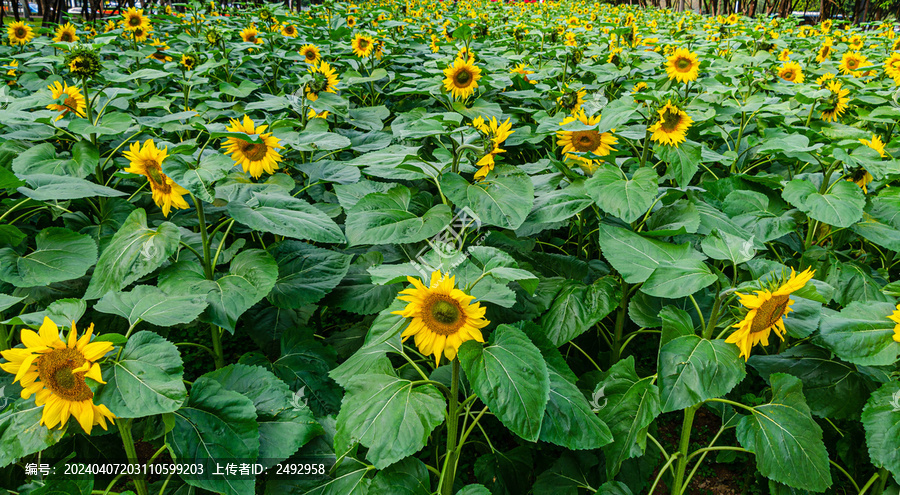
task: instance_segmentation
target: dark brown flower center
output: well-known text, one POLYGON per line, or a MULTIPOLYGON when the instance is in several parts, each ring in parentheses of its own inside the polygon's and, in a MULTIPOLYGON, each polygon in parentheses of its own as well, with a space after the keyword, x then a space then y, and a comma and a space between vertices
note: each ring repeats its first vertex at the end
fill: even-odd
POLYGON ((365 51, 369 46, 369 42, 368 40, 364 38, 360 38, 358 42, 358 46, 361 51, 365 51))
POLYGON ((762 303, 751 323, 751 333, 756 333, 768 329, 777 323, 785 313, 790 298, 786 295, 777 295, 762 303))
POLYGON ((692 65, 691 60, 687 58, 682 57, 676 60, 675 65, 676 69, 680 72, 688 72, 692 65))
POLYGON ((73 39, 73 35, 69 32, 67 31, 62 33, 60 37, 61 41, 67 42, 71 42, 73 39))
POLYGON ((307 50, 304 55, 305 59, 309 61, 313 61, 317 58, 315 52, 312 50, 307 50))
POLYGON ((238 139, 239 147, 243 155, 252 161, 259 161, 266 157, 268 149, 265 143, 252 143, 238 139))
POLYGON ((15 31, 15 37, 20 38, 24 38, 27 36, 27 32, 25 28, 23 27, 17 27, 15 31))
POLYGON ((457 86, 463 87, 467 87, 472 80, 472 75, 469 70, 464 68, 464 69, 458 71, 455 75, 454 80, 457 86))
POLYGON ((676 110, 668 109, 662 114, 662 122, 661 127, 663 131, 670 132, 675 131, 678 127, 681 122, 682 118, 680 112, 676 110))
POLYGON ((455 334, 461 328, 465 322, 462 308, 459 302, 449 296, 440 294, 431 294, 424 303, 423 319, 429 329, 441 335, 447 336, 455 334))
POLYGON ((859 64, 859 61, 853 58, 852 58, 848 60, 847 64, 848 68, 853 69, 857 68, 859 64))
POLYGON ((782 77, 786 80, 789 81, 793 81, 795 77, 795 74, 793 70, 788 70, 786 71, 785 71, 782 77))
POLYGON ((601 145, 601 137, 598 131, 594 130, 582 130, 580 131, 573 131, 572 136, 572 145, 578 152, 593 152, 601 145))
POLYGON ((84 378, 85 372, 72 373, 75 369, 83 365, 86 361, 81 352, 73 348, 57 349, 43 355, 36 360, 40 381, 56 395, 69 401, 79 402, 93 398, 93 393, 87 385, 84 378))
POLYGON ((128 21, 129 26, 136 27, 141 25, 141 18, 136 16, 131 16, 128 21))

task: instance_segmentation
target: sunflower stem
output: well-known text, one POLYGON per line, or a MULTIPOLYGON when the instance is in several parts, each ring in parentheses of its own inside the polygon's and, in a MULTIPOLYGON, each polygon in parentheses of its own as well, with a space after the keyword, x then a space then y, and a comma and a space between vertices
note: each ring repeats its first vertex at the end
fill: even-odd
MULTIPOLYGON (((131 430, 133 419, 125 419, 119 421, 117 425, 123 444, 124 449, 130 464, 138 464, 138 459, 131 430)), ((149 495, 147 484, 142 474, 136 474, 133 478, 136 490, 138 495, 149 495)))
POLYGON ((720 307, 722 299, 720 293, 716 298, 706 326, 703 331, 703 339, 710 339, 717 323, 718 319, 718 314, 720 307))
POLYGON ((628 284, 623 281, 622 284, 622 290, 623 294, 616 317, 612 347, 612 353, 610 359, 610 366, 614 365, 621 359, 622 341, 624 330, 625 316, 628 304, 628 284))
POLYGON ((452 362, 452 373, 447 422, 447 452, 440 484, 440 491, 441 495, 452 495, 458 456, 457 445, 458 411, 458 400, 459 384, 460 364, 458 358, 454 358, 452 362))
POLYGON ((9 349, 9 335, 5 325, 0 324, 0 350, 5 350, 9 349))
POLYGON ((689 448, 691 430, 696 411, 699 406, 692 406, 684 409, 684 418, 682 427, 678 453, 676 454, 678 458, 674 483, 671 492, 674 495, 680 495, 683 491, 683 483, 688 460, 687 456, 689 448))

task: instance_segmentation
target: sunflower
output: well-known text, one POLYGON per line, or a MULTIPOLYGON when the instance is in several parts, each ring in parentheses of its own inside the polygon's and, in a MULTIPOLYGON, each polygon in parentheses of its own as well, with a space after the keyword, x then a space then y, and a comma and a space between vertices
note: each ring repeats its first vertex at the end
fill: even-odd
POLYGON ((850 90, 842 87, 841 81, 833 80, 828 83, 828 88, 831 92, 831 94, 824 104, 822 111, 822 118, 827 121, 836 121, 848 107, 849 100, 848 95, 850 90))
POLYGON ((357 19, 353 16, 348 16, 346 20, 347 26, 352 29, 352 28, 356 26, 357 22, 357 19))
POLYGON ((432 53, 436 53, 439 51, 439 47, 437 44, 438 40, 439 42, 439 38, 437 35, 433 34, 431 36, 430 50, 431 48, 432 53))
POLYGON ((333 68, 326 62, 322 61, 309 67, 308 72, 313 75, 313 80, 305 85, 306 91, 306 97, 311 101, 316 101, 320 93, 324 92, 331 93, 335 93, 336 85, 340 82, 333 68))
POLYGON ((500 146, 511 134, 516 132, 511 130, 511 124, 509 118, 500 125, 495 117, 492 117, 490 123, 487 125, 482 117, 477 117, 473 122, 473 126, 483 134, 485 139, 485 154, 476 164, 480 169, 475 173, 474 178, 479 181, 484 179, 491 170, 493 170, 495 163, 494 159, 497 154, 505 152, 500 146))
POLYGON ((884 68, 886 75, 894 79, 896 82, 900 82, 900 53, 892 53, 888 59, 884 63, 884 68))
POLYGON ((818 62, 823 62, 828 59, 830 55, 833 48, 832 46, 832 42, 829 37, 823 44, 819 49, 817 53, 816 60, 818 62))
POLYGON ((17 60, 11 60, 7 65, 12 68, 7 71, 7 75, 13 77, 14 79, 9 81, 8 84, 10 86, 15 85, 16 81, 15 79, 17 74, 16 69, 19 65, 17 60))
POLYGON ((639 82, 633 86, 631 91, 633 95, 634 94, 638 93, 644 90, 648 87, 646 83, 644 82, 639 82))
POLYGON ((169 47, 165 42, 161 42, 155 39, 150 44, 156 48, 156 50, 145 58, 156 59, 161 62, 168 62, 172 61, 172 57, 166 54, 165 50, 169 49, 169 47))
POLYGON ((699 72, 699 62, 696 53, 691 52, 683 48, 679 48, 667 59, 666 71, 670 80, 673 79, 683 83, 696 80, 699 72))
MULTIPOLYGON (((608 132, 601 133, 594 129, 557 132, 557 145, 562 146, 566 158, 577 161, 584 172, 590 175, 596 169, 594 159, 580 155, 587 152, 599 156, 604 156, 615 150, 612 146, 617 143, 617 138, 608 132)), ((582 109, 571 116, 565 118, 559 125, 564 125, 577 121, 587 126, 596 126, 602 117, 599 115, 587 117, 582 109)))
POLYGON ((584 102, 584 97, 587 93, 583 87, 577 90, 570 90, 570 89, 567 83, 561 96, 557 98, 557 103, 563 108, 567 110, 572 114, 574 114, 580 110, 582 105, 584 102))
POLYGON ((531 84, 535 84, 538 82, 529 80, 528 75, 530 74, 534 74, 534 71, 530 70, 529 69, 528 65, 523 63, 524 64, 518 64, 512 69, 510 71, 511 74, 517 74, 521 75, 524 81, 531 84))
POLYGON ((790 60, 790 56, 792 53, 791 49, 785 48, 780 52, 778 56, 778 60, 786 62, 790 60))
POLYGON ((127 37, 126 33, 130 33, 133 38, 135 42, 141 43, 147 40, 152 32, 152 28, 148 26, 147 28, 140 27, 135 29, 124 32, 123 35, 127 37))
POLYGON ((850 174, 849 178, 846 179, 847 181, 852 182, 858 186, 863 190, 864 194, 868 194, 868 184, 872 182, 874 178, 868 171, 863 168, 859 168, 850 174))
POLYGON ((466 47, 463 47, 458 51, 456 59, 464 59, 467 63, 471 64, 475 62, 475 53, 466 47))
POLYGON ((894 326, 894 331, 893 340, 900 343, 900 304, 898 304, 895 310, 892 314, 888 316, 888 318, 898 324, 894 326))
POLYGON ((823 89, 827 88, 829 81, 834 79, 835 75, 834 73, 828 73, 828 72, 816 79, 816 84, 820 86, 823 89))
POLYGON ((9 42, 12 45, 25 45, 35 37, 34 33, 32 28, 23 21, 19 21, 13 23, 8 26, 7 31, 9 42))
POLYGON ((797 84, 804 82, 804 77, 801 66, 796 62, 786 62, 778 69, 778 76, 784 80, 790 82, 797 84))
POLYGON ((408 303, 404 309, 393 313, 412 320, 402 334, 403 341, 413 335, 416 346, 423 355, 435 355, 435 363, 438 367, 442 354, 452 361, 456 357, 458 349, 462 343, 471 340, 485 342, 480 329, 490 324, 484 317, 486 309, 477 302, 472 303, 474 296, 468 295, 455 287, 455 277, 441 274, 438 270, 432 273, 430 286, 426 287, 419 279, 407 276, 407 280, 415 287, 401 291, 397 298, 408 303))
POLYGON ((123 13, 123 18, 121 22, 123 29, 130 31, 134 31, 138 29, 146 30, 150 27, 150 23, 149 19, 143 15, 143 10, 132 7, 123 13))
POLYGON ((298 32, 296 26, 292 24, 285 24, 280 31, 283 37, 293 38, 297 36, 298 32))
POLYGON ((243 41, 256 44, 263 44, 263 40, 259 36, 259 32, 256 28, 252 27, 248 27, 241 30, 240 35, 243 41))
POLYGON ((79 88, 75 86, 71 86, 55 81, 52 85, 48 86, 52 93, 52 98, 55 100, 65 97, 62 104, 54 103, 47 105, 47 109, 53 110, 62 112, 53 120, 57 121, 61 119, 69 112, 73 112, 80 117, 84 117, 84 115, 86 101, 79 88))
POLYGON ((651 140, 664 144, 677 146, 686 140, 686 133, 693 121, 687 114, 669 101, 664 107, 658 110, 659 120, 648 129, 652 133, 651 140))
POLYGON ((117 26, 114 20, 108 20, 104 27, 104 33, 107 33, 115 29, 116 29, 117 26))
POLYGON ((307 114, 307 119, 320 118, 326 119, 329 115, 329 111, 324 111, 320 113, 317 113, 313 108, 309 108, 309 110, 307 114))
POLYGON ((833 21, 829 19, 822 22, 821 27, 822 32, 826 32, 830 30, 832 26, 833 22, 833 21))
POLYGON ((182 54, 180 61, 180 64, 184 69, 189 71, 195 68, 199 62, 199 60, 197 56, 193 54, 182 54))
POLYGON ((167 155, 167 148, 158 149, 152 139, 147 139, 142 147, 139 142, 131 143, 129 151, 122 153, 130 162, 130 166, 123 170, 128 173, 139 174, 147 177, 151 187, 153 200, 162 210, 166 218, 172 207, 186 210, 189 206, 183 197, 189 191, 180 186, 162 172, 161 165, 167 155))
POLYGON ((305 62, 309 64, 316 64, 320 59, 320 51, 315 45, 307 44, 300 47, 299 54, 303 57, 305 62))
POLYGON ((76 45, 64 59, 64 63, 68 67, 70 72, 77 77, 87 79, 92 78, 100 72, 102 68, 98 54, 83 45, 76 45))
POLYGON ((74 417, 85 432, 89 435, 96 424, 107 430, 106 419, 113 423, 115 416, 106 406, 93 403, 94 394, 86 381, 86 377, 103 384, 100 367, 97 361, 113 349, 112 343, 105 341, 91 342, 93 323, 79 339, 74 323, 65 342, 60 339, 58 326, 49 318, 45 317, 38 333, 28 329, 21 331, 22 348, 18 347, 0 352, 6 363, 0 364, 0 369, 15 375, 14 382, 18 381, 22 387, 21 398, 26 399, 36 394, 35 405, 43 406, 41 423, 51 429, 58 425, 62 428, 67 424, 70 417, 74 417))
POLYGON ((66 24, 58 26, 55 31, 55 35, 53 39, 54 42, 67 42, 71 43, 79 40, 79 38, 76 34, 76 30, 75 26, 70 23, 66 23, 66 24))
POLYGON ((885 157, 885 153, 884 148, 885 148, 885 144, 877 134, 873 134, 872 140, 860 139, 859 138, 859 142, 868 147, 878 152, 881 157, 885 157))
POLYGON ((481 69, 473 64, 461 59, 456 59, 451 66, 443 70, 445 77, 443 81, 445 89, 450 93, 454 99, 465 99, 474 94, 475 90, 478 86, 478 81, 481 77, 481 69))
POLYGON ((860 68, 867 65, 867 58, 857 52, 847 52, 842 57, 839 68, 843 74, 855 74, 858 70, 860 68))
POLYGON ((361 58, 366 58, 370 56, 374 47, 374 41, 372 37, 357 32, 351 42, 352 51, 357 56, 361 58))
POLYGON ((791 268, 791 276, 773 291, 766 289, 755 291, 756 295, 737 293, 742 305, 749 310, 741 321, 733 326, 736 330, 725 341, 736 344, 740 350, 740 356, 748 360, 753 346, 761 342, 765 346, 769 344, 768 340, 771 330, 775 332, 778 337, 783 340, 783 334, 786 330, 782 319, 793 310, 789 307, 795 302, 789 296, 794 292, 803 288, 812 278, 815 272, 809 268, 797 275, 791 268))
POLYGON ((277 150, 282 148, 279 140, 270 133, 263 133, 268 126, 264 125, 256 126, 253 120, 245 115, 242 122, 235 119, 230 120, 231 125, 225 129, 230 132, 241 132, 258 137, 259 142, 253 143, 246 140, 230 136, 223 144, 226 154, 231 154, 234 161, 242 166, 243 170, 250 173, 252 177, 259 178, 263 172, 274 174, 279 167, 278 163, 283 159, 277 150))

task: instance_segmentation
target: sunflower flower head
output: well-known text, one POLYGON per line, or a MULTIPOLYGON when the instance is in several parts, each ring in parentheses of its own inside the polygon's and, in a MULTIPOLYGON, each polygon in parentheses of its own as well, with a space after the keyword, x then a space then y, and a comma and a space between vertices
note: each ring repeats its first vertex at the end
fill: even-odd
MULTIPOLYGON (((596 169, 599 163, 591 155, 599 157, 605 156, 616 150, 612 146, 617 143, 617 138, 610 132, 601 133, 595 129, 585 129, 587 130, 557 131, 557 145, 562 146, 562 151, 567 159, 575 161, 587 175, 591 175, 596 169)), ((577 121, 587 126, 595 126, 600 123, 601 115, 587 116, 582 109, 571 116, 565 118, 559 125, 565 125, 577 121)))
POLYGON ((131 162, 129 166, 123 171, 146 176, 151 187, 153 200, 162 210, 166 218, 173 207, 177 209, 187 209, 189 206, 184 198, 188 191, 162 172, 162 164, 167 155, 167 148, 159 149, 151 139, 147 139, 142 146, 137 142, 131 143, 129 151, 122 154, 131 162))
POLYGON ((282 157, 277 150, 283 148, 280 144, 280 140, 269 133, 264 133, 268 126, 264 125, 257 126, 249 116, 245 115, 242 121, 231 119, 230 125, 225 129, 230 132, 242 132, 254 137, 256 142, 235 137, 228 137, 223 144, 225 153, 231 155, 236 164, 240 164, 245 172, 249 172, 252 177, 259 178, 263 172, 274 174, 279 167, 278 162, 282 161, 282 157))
POLYGON ((699 72, 699 62, 697 54, 683 48, 679 48, 667 59, 666 69, 669 79, 674 79, 682 83, 686 83, 697 79, 699 72))
POLYGON ((511 125, 509 117, 504 123, 499 123, 496 117, 491 117, 490 121, 486 123, 482 117, 478 117, 473 120, 473 125, 483 135, 484 149, 484 154, 480 160, 475 164, 481 168, 475 174, 474 178, 479 181, 484 179, 490 171, 494 169, 495 163, 494 158, 500 153, 506 152, 499 147, 515 131, 511 130, 511 125))
POLYGON ((67 113, 71 112, 80 117, 84 117, 86 105, 86 101, 80 89, 76 86, 68 86, 68 84, 56 81, 47 88, 50 89, 52 98, 58 101, 62 99, 62 103, 52 103, 47 105, 47 109, 62 112, 53 120, 57 121, 63 118, 67 113))
POLYGON ((822 118, 827 121, 837 121, 848 107, 849 99, 849 89, 843 88, 841 82, 836 80, 827 81, 827 88, 831 93, 822 104, 821 108, 822 114, 822 118))
POLYGON ((474 296, 468 295, 455 287, 455 277, 448 274, 442 275, 440 271, 434 271, 431 277, 430 286, 425 286, 418 278, 406 277, 413 287, 400 292, 398 299, 407 302, 406 308, 392 313, 411 319, 409 326, 402 332, 403 341, 412 336, 419 351, 425 355, 435 355, 435 366, 438 366, 442 355, 451 360, 456 359, 457 352, 462 343, 471 340, 485 342, 480 330, 490 323, 484 317, 486 309, 477 302, 473 303, 474 296))
POLYGON ((70 23, 66 23, 66 24, 58 26, 55 31, 55 35, 53 39, 54 42, 63 42, 72 43, 77 42, 79 38, 76 33, 76 27, 70 23))
POLYGON ((374 39, 367 35, 360 33, 356 33, 354 37, 351 41, 351 47, 354 54, 360 58, 368 58, 372 53, 375 46, 374 39))
POLYGON ((816 271, 808 269, 798 274, 791 268, 791 275, 767 288, 755 291, 756 295, 737 293, 741 304, 745 313, 742 320, 733 326, 736 330, 727 338, 725 342, 736 344, 740 351, 740 356, 748 359, 751 353, 752 347, 760 342, 766 347, 769 343, 770 333, 774 331, 777 336, 783 340, 783 335, 786 331, 783 318, 793 311, 790 307, 794 302, 790 295, 804 287, 813 277, 816 271))
POLYGON ((91 79, 98 75, 102 68, 102 66, 99 55, 94 51, 86 46, 82 45, 77 45, 68 53, 64 60, 64 64, 68 67, 70 73, 76 77, 84 79, 91 79))
POLYGON ((686 133, 693 121, 689 115, 683 110, 674 105, 669 101, 665 106, 658 110, 659 120, 648 129, 652 133, 651 140, 667 145, 671 145, 677 147, 686 140, 686 133))
POLYGON ((122 28, 127 31, 134 31, 140 29, 146 31, 150 26, 149 18, 143 15, 143 10, 132 7, 123 13, 123 17, 121 21, 122 28))
POLYGON ((454 99, 464 100, 475 93, 478 83, 481 78, 481 69, 473 63, 466 60, 457 58, 450 66, 443 70, 445 77, 443 81, 445 90, 451 94, 454 99))
POLYGON ((22 386, 21 398, 26 399, 35 394, 35 405, 43 406, 41 424, 53 429, 58 425, 63 428, 73 416, 87 434, 91 433, 93 426, 98 425, 107 430, 106 420, 114 422, 115 415, 104 405, 98 405, 93 402, 94 394, 86 380, 90 379, 98 383, 103 383, 100 366, 97 362, 113 349, 113 344, 105 341, 92 341, 93 323, 79 339, 74 323, 65 343, 60 337, 58 325, 46 316, 38 332, 26 329, 21 332, 22 347, 0 351, 0 355, 8 362, 0 363, 0 369, 16 376, 13 380, 22 386))
POLYGON ((7 32, 9 43, 12 45, 24 45, 31 41, 35 36, 32 27, 28 25, 23 21, 19 21, 10 24, 7 28, 7 32))
POLYGON ((580 111, 584 102, 584 98, 588 92, 583 87, 579 89, 571 89, 567 83, 562 92, 562 95, 557 98, 557 103, 564 109, 573 115, 580 111))
POLYGON ((893 330, 894 331, 893 340, 900 343, 900 304, 898 304, 896 308, 888 318, 896 323, 896 324, 893 330))
POLYGON ((800 63, 788 61, 783 64, 778 71, 778 76, 785 81, 797 84, 804 82, 804 77, 800 63))
POLYGON ((312 76, 312 80, 305 85, 307 99, 311 101, 317 101, 319 93, 335 93, 337 84, 340 82, 334 69, 333 69, 327 62, 321 61, 313 65, 307 70, 312 76))
POLYGON ((321 60, 321 56, 319 48, 314 45, 310 44, 306 44, 300 48, 299 53, 303 58, 305 63, 313 65, 317 63, 321 60))
POLYGON ((863 139, 859 139, 860 143, 872 149, 878 153, 882 158, 885 157, 885 144, 877 134, 873 134, 872 139, 870 140, 863 139))

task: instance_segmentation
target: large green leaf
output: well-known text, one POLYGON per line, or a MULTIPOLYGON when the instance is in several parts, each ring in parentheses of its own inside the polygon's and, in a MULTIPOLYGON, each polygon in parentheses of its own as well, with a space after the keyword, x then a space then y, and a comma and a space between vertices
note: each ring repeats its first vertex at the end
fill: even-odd
POLYGON ((866 443, 870 457, 876 466, 884 467, 892 473, 896 479, 900 479, 900 382, 894 380, 885 384, 872 393, 863 410, 861 418, 866 434, 866 443))
POLYGON ((0 413, 0 468, 5 467, 28 455, 41 451, 59 442, 66 432, 66 426, 56 429, 50 429, 40 423, 45 406, 36 406, 33 399, 17 401, 13 406, 0 413))
POLYGON ((367 333, 362 347, 346 360, 330 372, 330 376, 341 386, 346 388, 348 382, 353 376, 372 373, 393 374, 393 366, 385 354, 392 351, 400 352, 402 348, 400 337, 401 330, 408 325, 408 320, 392 312, 402 309, 407 303, 397 300, 392 305, 384 310, 376 317, 367 333))
POLYGON ((820 492, 831 486, 832 482, 827 451, 822 439, 822 430, 812 418, 802 391, 803 383, 794 376, 774 372, 769 378, 774 396, 769 403, 754 407, 752 414, 742 417, 737 424, 736 436, 742 447, 756 454, 757 468, 762 475, 779 482, 797 488, 820 492))
POLYGON ((526 224, 531 223, 537 224, 563 221, 578 213, 591 205, 592 201, 585 191, 585 185, 583 181, 577 181, 564 188, 536 197, 532 210, 526 218, 526 224))
POLYGON ((128 217, 100 256, 84 297, 87 300, 100 298, 108 292, 120 290, 131 283, 147 275, 162 265, 165 260, 174 253, 178 246, 180 238, 180 232, 176 226, 168 222, 163 222, 155 230, 147 227, 146 214, 143 209, 136 209, 128 217))
POLYGON ((271 247, 270 251, 278 265, 278 277, 268 299, 276 306, 282 308, 300 308, 306 305, 316 303, 338 285, 347 273, 350 265, 351 255, 320 248, 301 242, 288 240, 271 247))
POLYGON ((643 284, 640 290, 645 293, 652 296, 673 299, 685 297, 693 294, 703 288, 707 287, 717 280, 716 276, 704 262, 698 259, 683 259, 672 262, 664 262, 659 264, 643 284))
POLYGON ((699 169, 703 149, 698 143, 688 140, 683 143, 679 146, 668 146, 660 145, 656 148, 656 152, 667 165, 667 170, 666 177, 673 177, 680 187, 685 187, 689 186, 692 179, 699 169))
POLYGON ((602 277, 590 285, 568 280, 554 300, 551 306, 541 319, 541 324, 547 336, 554 345, 559 346, 582 334, 612 311, 617 306, 622 297, 621 286, 613 277, 602 277))
POLYGON ((233 333, 239 317, 252 306, 264 298, 274 287, 278 273, 278 267, 273 257, 266 251, 255 249, 240 252, 231 262, 229 271, 214 281, 207 280, 198 264, 193 262, 179 262, 164 271, 159 278, 159 287, 166 293, 178 295, 206 295, 209 305, 200 319, 222 327, 233 333))
POLYGON ((48 227, 40 231, 35 238, 35 250, 23 256, 11 248, 0 249, 0 280, 18 287, 45 286, 54 283, 82 277, 97 260, 97 245, 89 236, 76 233, 67 229, 56 227, 48 227))
POLYGON ((752 237, 747 239, 733 235, 723 231, 716 230, 701 240, 701 246, 704 253, 711 258, 718 260, 725 260, 730 261, 734 264, 739 264, 748 261, 754 257, 755 251, 752 237))
POLYGON ((809 344, 802 344, 777 355, 756 355, 751 357, 748 362, 765 380, 773 373, 786 373, 801 379, 804 385, 804 393, 812 413, 818 416, 840 419, 857 419, 867 399, 876 386, 874 382, 852 365, 831 357, 831 352, 809 344))
POLYGON ((416 385, 411 381, 384 374, 368 374, 354 377, 347 382, 347 390, 337 419, 336 450, 340 453, 357 441, 369 449, 366 456, 379 470, 423 449, 433 429, 443 422, 446 400, 433 385, 416 385))
POLYGON ((379 472, 372 481, 371 489, 375 493, 389 493, 397 495, 432 495, 429 472, 425 464, 420 460, 411 456, 400 461, 379 472))
POLYGON ((228 212, 237 221, 254 229, 298 239, 306 239, 318 242, 337 243, 345 243, 344 235, 333 220, 320 210, 301 199, 281 194, 248 191, 227 204, 228 212))
POLYGON ((540 351, 522 331, 509 325, 500 325, 491 335, 488 346, 476 341, 467 341, 459 348, 459 358, 468 379, 478 396, 507 428, 525 440, 534 441, 539 437, 543 415, 549 398, 550 381, 546 363, 540 351))
POLYGON ((517 229, 524 221, 532 209, 534 194, 532 182, 528 176, 514 167, 506 166, 499 166, 484 180, 472 185, 463 177, 454 173, 445 173, 441 179, 441 187, 445 195, 458 206, 470 208, 484 224, 510 229, 517 229))
MULTIPOLYGON (((166 434, 166 440, 176 460, 183 463, 204 464, 204 472, 213 472, 216 459, 239 459, 248 463, 257 459, 259 451, 259 438, 256 409, 252 400, 239 393, 229 390, 213 379, 201 375, 193 384, 188 402, 174 413, 174 428, 166 434)), ((251 495, 255 493, 255 481, 245 477, 224 475, 220 476, 191 476, 183 478, 188 484, 218 493, 229 495, 251 495)))
POLYGON ((103 378, 107 383, 99 390, 94 402, 104 404, 119 418, 136 418, 176 411, 183 403, 187 394, 183 381, 183 368, 181 356, 176 347, 161 336, 149 331, 142 331, 134 334, 129 338, 120 356, 103 367, 103 378))
POLYGON ((154 325, 165 327, 181 324, 190 323, 200 315, 208 304, 204 297, 190 294, 182 295, 170 295, 153 286, 139 285, 129 292, 109 292, 95 304, 94 309, 98 311, 118 315, 128 319, 130 325, 134 325, 140 321, 145 321, 154 325))
POLYGON ((892 303, 872 302, 867 303, 854 301, 839 312, 828 312, 821 318, 819 338, 824 345, 842 359, 855 364, 869 366, 890 365, 896 362, 900 351, 900 343, 893 340, 895 323, 887 318, 896 309, 892 303))
POLYGON ((452 214, 448 206, 441 204, 432 207, 421 216, 409 210, 412 197, 410 190, 403 186, 397 186, 384 193, 371 193, 363 197, 347 212, 346 233, 350 245, 377 244, 403 244, 421 241, 434 236, 450 223, 452 214))
POLYGON ((782 193, 783 198, 814 219, 838 227, 850 227, 862 218, 865 196, 859 187, 852 182, 840 180, 833 184, 826 194, 819 194, 814 183, 801 179, 794 179, 786 185, 782 193))
POLYGON ((643 454, 646 444, 648 427, 661 412, 659 391, 651 376, 640 380, 634 369, 634 358, 630 356, 615 364, 603 374, 592 396, 592 406, 602 420, 606 422, 613 436, 613 442, 603 447, 606 458, 606 470, 609 478, 613 478, 618 472, 623 461, 643 454))
POLYGON ((677 411, 700 403, 709 399, 723 396, 734 388, 744 377, 746 373, 743 360, 739 356, 738 347, 723 340, 707 340, 692 334, 672 339, 660 349, 658 371, 663 412, 677 411))
POLYGON ((234 364, 204 375, 205 377, 219 382, 225 389, 240 393, 252 401, 256 409, 259 437, 259 460, 267 468, 287 458, 316 436, 324 432, 309 408, 299 397, 294 395, 285 383, 263 367, 234 364))
POLYGON ((214 201, 215 191, 214 186, 215 182, 226 177, 227 173, 235 166, 234 161, 227 155, 217 152, 202 157, 198 163, 188 161, 189 157, 181 155, 174 155, 165 160, 162 165, 163 172, 177 184, 189 190, 193 195, 202 200, 210 203, 214 201))
POLYGON ((630 180, 618 167, 606 165, 595 172, 593 176, 585 182, 585 189, 598 206, 604 211, 629 223, 633 222, 646 213, 653 203, 658 193, 659 188, 657 183, 658 177, 654 169, 649 167, 638 169, 630 180))
POLYGON ((27 197, 37 201, 57 202, 65 200, 95 197, 110 197, 125 196, 126 193, 80 178, 71 176, 44 174, 31 174, 21 178, 26 181, 28 187, 23 186, 18 188, 18 191, 27 197))
POLYGON ((659 265, 687 259, 703 260, 703 255, 693 249, 689 243, 676 245, 643 237, 638 234, 622 228, 601 224, 599 228, 599 243, 603 254, 613 267, 623 275, 625 282, 632 284, 645 282, 659 265))
POLYGON ((522 445, 507 451, 496 450, 480 456, 474 463, 474 472, 476 479, 488 489, 488 493, 494 495, 513 495, 527 493, 530 487, 529 477, 522 475, 533 471, 532 451, 526 446, 522 445))

